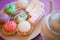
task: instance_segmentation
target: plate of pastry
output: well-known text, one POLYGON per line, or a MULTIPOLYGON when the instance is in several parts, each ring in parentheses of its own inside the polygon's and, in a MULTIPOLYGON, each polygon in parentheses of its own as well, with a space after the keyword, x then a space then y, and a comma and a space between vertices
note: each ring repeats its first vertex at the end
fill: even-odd
POLYGON ((42 2, 41 2, 36 3, 35 1, 35 5, 32 1, 26 8, 26 6, 22 7, 18 1, 10 3, 9 3, 6 5, 5 6, 1 11, 0 14, 0 36, 2 37, 6 40, 30 40, 37 36, 40 32, 40 21, 39 20, 43 17, 45 13, 44 8, 44 6, 42 2), (32 5, 31 6, 31 4, 32 4, 32 5), (39 5, 38 6, 38 4, 39 4, 39 5), (25 8, 24 9, 24 7, 25 7, 25 8), (39 10, 39 11, 38 12, 38 10, 39 10))

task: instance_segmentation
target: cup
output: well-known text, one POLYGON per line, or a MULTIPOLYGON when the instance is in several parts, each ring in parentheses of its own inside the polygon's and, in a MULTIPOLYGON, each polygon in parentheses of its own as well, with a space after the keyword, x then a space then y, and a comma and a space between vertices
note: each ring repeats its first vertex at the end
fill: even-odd
POLYGON ((60 40, 60 28, 59 30, 60 26, 60 11, 55 11, 57 12, 53 12, 46 17, 42 24, 41 31, 41 35, 43 40, 60 40))

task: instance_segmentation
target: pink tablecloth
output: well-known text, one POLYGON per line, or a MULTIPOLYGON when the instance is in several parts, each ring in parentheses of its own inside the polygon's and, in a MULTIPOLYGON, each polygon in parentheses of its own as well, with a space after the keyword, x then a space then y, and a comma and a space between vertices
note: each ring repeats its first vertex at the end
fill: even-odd
MULTIPOLYGON (((47 16, 49 13, 50 5, 49 0, 39 0, 44 3, 45 7, 44 10, 45 8, 46 14, 47 16)), ((8 3, 15 1, 17 0, 0 0, 0 10, 8 3)), ((54 6, 55 10, 60 10, 60 0, 54 0, 54 6)), ((42 40, 41 37, 41 35, 39 35, 35 38, 31 40, 42 40)))

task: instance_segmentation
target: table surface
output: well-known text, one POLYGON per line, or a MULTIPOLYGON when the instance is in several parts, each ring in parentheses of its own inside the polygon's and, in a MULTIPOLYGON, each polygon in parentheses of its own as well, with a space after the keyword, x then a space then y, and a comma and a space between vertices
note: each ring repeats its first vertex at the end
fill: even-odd
MULTIPOLYGON (((49 0, 39 0, 44 3, 45 7, 46 14, 48 15, 49 13, 50 5, 49 0)), ((15 1, 17 0, 0 0, 0 10, 8 3, 15 1)), ((60 10, 60 0, 56 0, 58 1, 54 0, 54 9, 56 10, 60 10)), ((42 40, 41 37, 40 33, 38 36, 31 40, 42 40)))

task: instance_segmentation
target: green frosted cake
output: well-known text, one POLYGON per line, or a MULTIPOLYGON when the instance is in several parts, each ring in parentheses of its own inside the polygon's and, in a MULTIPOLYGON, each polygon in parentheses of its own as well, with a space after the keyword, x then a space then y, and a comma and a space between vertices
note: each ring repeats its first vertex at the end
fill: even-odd
POLYGON ((8 4, 5 8, 5 10, 4 11, 10 15, 14 13, 16 10, 16 6, 13 4, 8 4))

